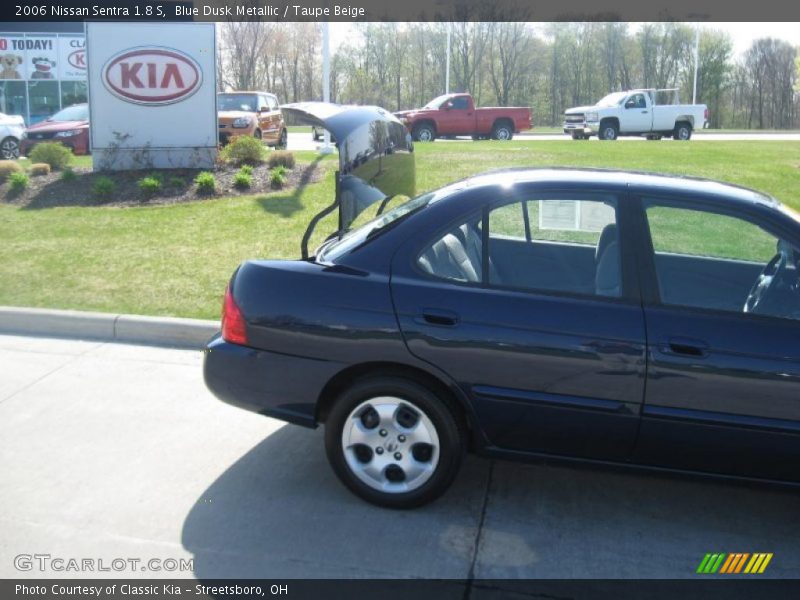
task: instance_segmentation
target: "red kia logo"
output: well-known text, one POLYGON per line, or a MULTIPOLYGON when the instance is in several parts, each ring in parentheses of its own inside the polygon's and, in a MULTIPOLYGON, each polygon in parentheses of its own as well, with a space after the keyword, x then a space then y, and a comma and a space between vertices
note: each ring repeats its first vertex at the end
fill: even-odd
POLYGON ((159 47, 140 47, 122 51, 108 61, 102 71, 102 81, 110 92, 125 101, 145 105, 162 105, 178 102, 190 96, 198 90, 202 82, 202 70, 195 60, 178 50, 159 47))
POLYGON ((68 62, 72 67, 85 70, 86 68, 86 57, 84 49, 80 49, 74 51, 68 55, 68 62))

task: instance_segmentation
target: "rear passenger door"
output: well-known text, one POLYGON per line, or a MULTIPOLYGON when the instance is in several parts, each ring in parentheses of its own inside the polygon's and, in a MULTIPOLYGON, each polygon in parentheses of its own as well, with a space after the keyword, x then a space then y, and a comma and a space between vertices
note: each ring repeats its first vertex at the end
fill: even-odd
POLYGON ((490 444, 505 449, 611 459, 626 459, 632 449, 638 425, 644 386, 644 325, 630 258, 625 258, 627 224, 618 194, 607 192, 521 192, 493 203, 505 193, 497 188, 487 193, 486 208, 433 234, 410 253, 398 252, 393 265, 392 290, 400 325, 411 352, 448 373, 470 397, 490 444))

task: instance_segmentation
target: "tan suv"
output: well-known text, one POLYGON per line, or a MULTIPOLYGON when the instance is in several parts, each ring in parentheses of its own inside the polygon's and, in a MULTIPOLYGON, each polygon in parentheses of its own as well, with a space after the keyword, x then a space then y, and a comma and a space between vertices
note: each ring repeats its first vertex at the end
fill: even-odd
POLYGON ((287 131, 277 98, 274 94, 263 92, 240 91, 227 93, 219 93, 217 98, 219 141, 223 145, 229 142, 231 138, 242 135, 248 135, 264 141, 267 145, 279 148, 285 148, 287 143, 287 131))

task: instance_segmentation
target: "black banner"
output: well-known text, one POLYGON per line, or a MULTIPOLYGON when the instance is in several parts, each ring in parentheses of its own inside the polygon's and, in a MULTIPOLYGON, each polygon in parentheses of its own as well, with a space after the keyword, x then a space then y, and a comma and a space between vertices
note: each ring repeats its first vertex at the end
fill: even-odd
POLYGON ((54 21, 119 20, 171 21, 178 20, 235 21, 259 20, 276 21, 409 21, 413 22, 430 21, 525 21, 536 22, 569 21, 800 21, 800 3, 783 0, 766 0, 756 3, 709 0, 563 0, 556 2, 537 0, 380 0, 206 0, 185 1, 165 0, 57 0, 51 1, 11 0, 0 5, 0 20, 41 22, 54 21))
POLYGON ((41 600, 55 600, 96 598, 106 600, 174 600, 178 598, 209 599, 234 598, 248 600, 267 598, 289 598, 293 600, 348 600, 352 599, 409 600, 522 600, 538 598, 553 600, 642 600, 695 600, 734 600, 745 599, 796 600, 800 593, 800 580, 741 579, 716 577, 712 579, 694 580, 403 580, 370 579, 366 580, 283 580, 279 579, 198 581, 192 580, 0 580, 0 595, 3 599, 26 598, 41 600))

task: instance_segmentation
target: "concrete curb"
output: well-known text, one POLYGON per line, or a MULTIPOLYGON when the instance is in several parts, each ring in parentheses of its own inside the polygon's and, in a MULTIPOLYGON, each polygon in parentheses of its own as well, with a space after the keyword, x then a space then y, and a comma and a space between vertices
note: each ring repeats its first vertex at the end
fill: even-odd
POLYGON ((219 323, 215 321, 166 317, 158 317, 63 310, 9 307, 0 307, 0 334, 16 334, 100 340, 186 348, 200 349, 219 329, 219 323))

